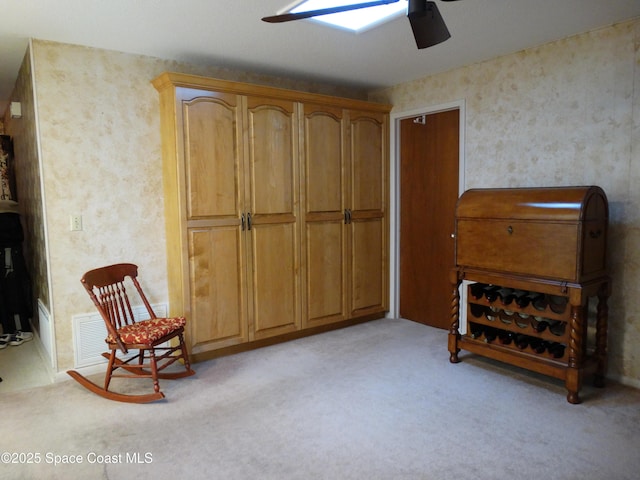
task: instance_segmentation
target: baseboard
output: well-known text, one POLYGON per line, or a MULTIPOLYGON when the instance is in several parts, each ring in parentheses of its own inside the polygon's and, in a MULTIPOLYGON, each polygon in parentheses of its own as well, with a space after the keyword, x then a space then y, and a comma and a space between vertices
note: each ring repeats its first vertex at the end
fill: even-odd
POLYGON ((323 325, 295 331, 290 333, 221 348, 218 349, 194 354, 189 352, 190 359, 192 363, 197 363, 221 357, 261 348, 314 335, 352 326, 378 319, 385 318, 386 312, 381 312, 330 324, 323 325))
MULTIPOLYGON (((57 366, 56 351, 54 341, 54 331, 52 319, 49 310, 39 297, 37 300, 38 328, 38 334, 40 339, 41 353, 45 360, 45 361, 51 372, 57 371, 57 366)), ((37 329, 32 328, 33 332, 37 329)))
POLYGON ((640 389, 640 380, 632 378, 622 375, 607 375, 606 379, 609 379, 617 383, 634 388, 640 389))
MULTIPOLYGON (((85 376, 89 376, 97 374, 104 374, 106 368, 106 364, 94 364, 96 365, 85 366, 72 369, 85 376)), ((72 378, 68 375, 66 370, 64 371, 60 371, 55 374, 54 380, 55 384, 63 381, 72 380, 72 378)))
POLYGON ((49 353, 43 343, 40 337, 36 331, 32 328, 32 332, 34 335, 33 341, 35 342, 37 352, 41 359, 45 369, 48 377, 53 382, 56 374, 51 363, 51 358, 49 358, 49 353))

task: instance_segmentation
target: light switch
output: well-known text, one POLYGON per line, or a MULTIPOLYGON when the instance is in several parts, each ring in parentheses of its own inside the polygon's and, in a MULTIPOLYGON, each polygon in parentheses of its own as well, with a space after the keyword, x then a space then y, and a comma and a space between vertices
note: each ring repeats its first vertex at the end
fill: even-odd
POLYGON ((10 105, 10 113, 12 118, 21 118, 22 116, 21 103, 19 102, 11 102, 10 105))

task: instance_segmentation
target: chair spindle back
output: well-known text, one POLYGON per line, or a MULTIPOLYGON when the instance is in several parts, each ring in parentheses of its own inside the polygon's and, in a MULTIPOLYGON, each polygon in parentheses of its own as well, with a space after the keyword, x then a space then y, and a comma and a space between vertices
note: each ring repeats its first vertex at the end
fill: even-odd
POLYGON ((112 325, 117 329, 130 324, 134 324, 134 317, 130 302, 125 287, 124 282, 118 282, 102 287, 96 287, 97 295, 97 300, 105 311, 112 325))
MULTIPOLYGON (((144 305, 150 318, 156 317, 137 279, 137 266, 133 264, 123 263, 100 268, 89 271, 82 277, 81 282, 104 320, 109 334, 114 338, 118 338, 117 329, 135 323, 134 313, 125 284, 125 278, 129 277, 133 285, 144 305)), ((118 345, 122 343, 118 340, 118 345)))

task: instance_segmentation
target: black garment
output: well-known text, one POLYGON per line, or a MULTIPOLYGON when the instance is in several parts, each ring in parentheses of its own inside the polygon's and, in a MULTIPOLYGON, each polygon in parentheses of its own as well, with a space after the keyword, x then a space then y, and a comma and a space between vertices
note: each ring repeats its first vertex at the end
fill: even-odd
POLYGON ((29 321, 33 313, 32 303, 31 284, 22 252, 23 231, 18 213, 0 213, 0 321, 4 333, 13 333, 18 329, 15 320, 17 314, 20 319, 20 330, 25 331, 30 330, 29 321))

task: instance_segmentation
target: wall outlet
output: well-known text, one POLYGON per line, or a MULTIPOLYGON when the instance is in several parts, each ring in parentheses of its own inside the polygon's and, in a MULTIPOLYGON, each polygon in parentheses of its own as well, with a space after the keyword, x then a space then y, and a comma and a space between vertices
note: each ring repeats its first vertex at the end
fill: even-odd
POLYGON ((80 215, 71 215, 70 218, 70 230, 73 231, 80 231, 83 229, 82 226, 82 216, 80 215))

